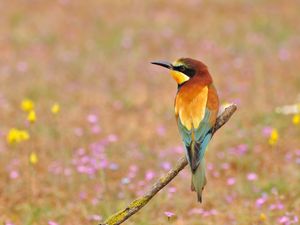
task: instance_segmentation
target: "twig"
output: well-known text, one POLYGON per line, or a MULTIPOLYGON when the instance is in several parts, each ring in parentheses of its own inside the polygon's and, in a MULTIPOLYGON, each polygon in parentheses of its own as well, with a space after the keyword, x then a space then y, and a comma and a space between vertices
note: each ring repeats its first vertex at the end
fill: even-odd
MULTIPOLYGON (((185 157, 182 157, 177 163, 174 168, 173 168, 165 175, 160 178, 151 188, 151 189, 142 196, 138 198, 129 204, 125 209, 121 210, 113 215, 106 219, 104 223, 99 225, 116 225, 120 224, 137 212, 144 206, 163 188, 173 179, 177 176, 177 175, 188 163, 185 157)), ((213 129, 213 134, 226 123, 237 109, 236 105, 230 105, 225 109, 217 119, 216 124, 213 129)))

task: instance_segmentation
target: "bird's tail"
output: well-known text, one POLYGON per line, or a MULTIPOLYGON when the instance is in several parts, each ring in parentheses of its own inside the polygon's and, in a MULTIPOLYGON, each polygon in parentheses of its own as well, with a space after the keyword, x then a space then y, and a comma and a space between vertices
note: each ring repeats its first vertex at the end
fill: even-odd
POLYGON ((198 202, 202 203, 202 192, 206 183, 205 166, 205 159, 204 156, 200 163, 198 167, 195 171, 192 172, 192 182, 191 186, 192 190, 196 192, 197 194, 198 202))

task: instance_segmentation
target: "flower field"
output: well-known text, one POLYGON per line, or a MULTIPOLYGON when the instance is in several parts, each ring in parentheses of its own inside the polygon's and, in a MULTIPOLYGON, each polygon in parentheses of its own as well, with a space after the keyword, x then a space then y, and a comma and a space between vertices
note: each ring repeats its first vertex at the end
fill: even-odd
POLYGON ((239 108, 228 123, 217 132, 210 144, 205 156, 208 182, 203 193, 203 204, 198 204, 195 193, 190 191, 190 170, 186 168, 139 212, 129 219, 125 224, 151 225, 156 224, 191 225, 240 224, 285 225, 300 224, 300 44, 299 1, 263 1, 230 0, 144 1, 126 0, 122 1, 94 0, 87 1, 71 0, 42 1, 38 0, 0 1, 1 20, 0 25, 0 188, 0 224, 9 225, 77 225, 98 224, 149 189, 154 182, 171 169, 184 152, 174 116, 173 104, 177 88, 176 84, 166 71, 150 64, 154 60, 174 60, 181 57, 191 57, 205 62, 211 72, 222 104, 235 103, 239 108))

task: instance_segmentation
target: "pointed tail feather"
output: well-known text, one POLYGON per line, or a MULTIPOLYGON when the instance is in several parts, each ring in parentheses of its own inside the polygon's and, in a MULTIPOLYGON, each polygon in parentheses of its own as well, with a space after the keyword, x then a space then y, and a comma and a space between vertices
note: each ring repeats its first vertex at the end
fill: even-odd
POLYGON ((202 203, 202 192, 206 183, 205 166, 205 159, 203 158, 200 163, 198 167, 194 172, 193 170, 192 177, 192 190, 195 190, 197 194, 198 202, 202 203))

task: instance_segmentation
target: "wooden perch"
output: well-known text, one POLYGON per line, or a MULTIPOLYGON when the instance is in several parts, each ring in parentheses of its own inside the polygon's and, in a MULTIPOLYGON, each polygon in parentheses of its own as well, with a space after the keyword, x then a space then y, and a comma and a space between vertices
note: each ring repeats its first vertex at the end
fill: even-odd
MULTIPOLYGON (((144 206, 163 188, 173 179, 177 176, 177 175, 188 163, 185 156, 178 161, 174 168, 173 168, 165 175, 160 178, 151 188, 151 189, 142 196, 138 198, 129 204, 125 209, 121 210, 108 218, 101 225, 116 225, 120 224, 136 213, 144 206)), ((237 105, 229 105, 220 115, 217 119, 216 124, 213 129, 213 134, 226 123, 237 109, 237 105)))

